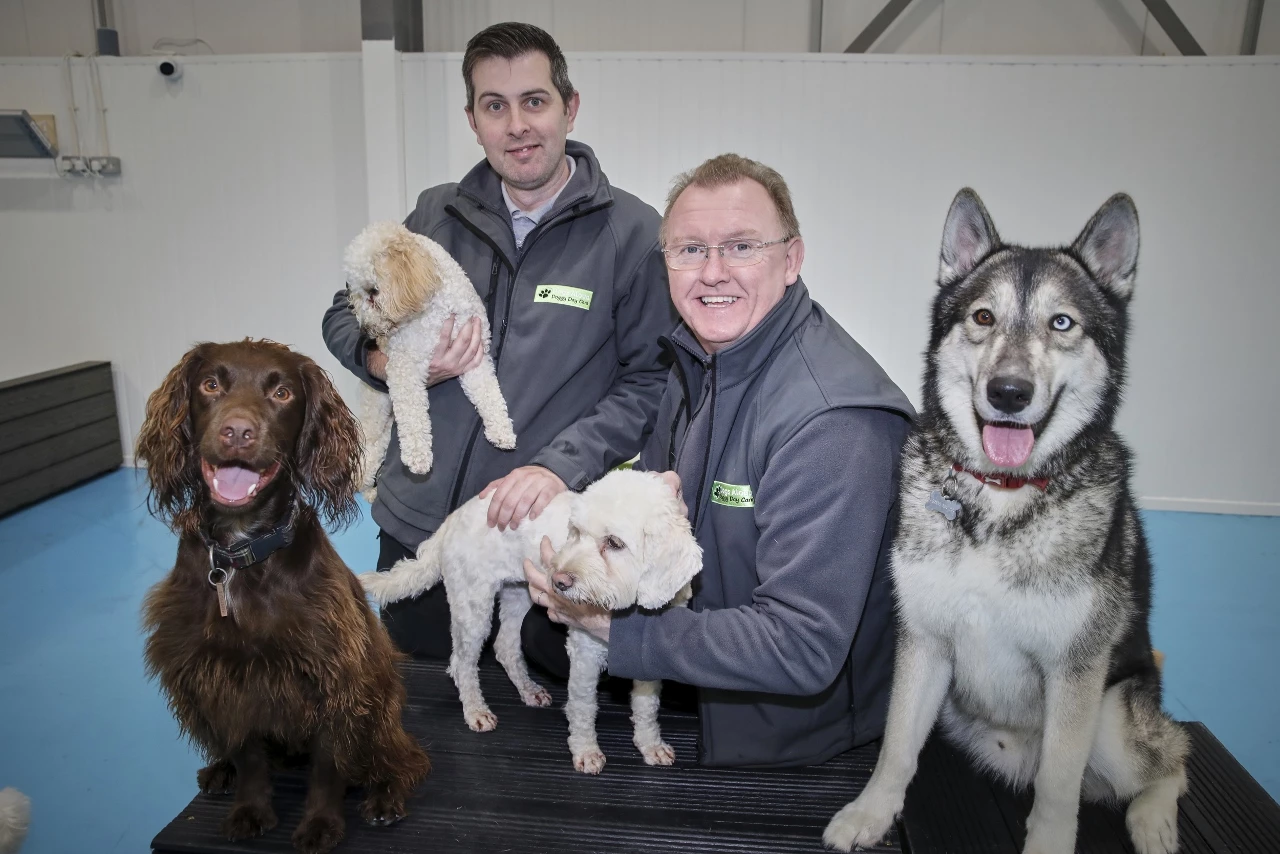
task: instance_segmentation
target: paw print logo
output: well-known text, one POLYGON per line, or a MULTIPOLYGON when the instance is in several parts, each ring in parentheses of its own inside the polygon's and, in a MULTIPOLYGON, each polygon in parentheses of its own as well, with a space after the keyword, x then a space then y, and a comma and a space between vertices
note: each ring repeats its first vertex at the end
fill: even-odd
POLYGON ((722 487, 718 485, 713 487, 713 495, 715 498, 722 499, 724 498, 724 491, 722 487))
POLYGON ((551 288, 543 288, 538 291, 538 296, 541 298, 548 298, 551 294, 551 288))

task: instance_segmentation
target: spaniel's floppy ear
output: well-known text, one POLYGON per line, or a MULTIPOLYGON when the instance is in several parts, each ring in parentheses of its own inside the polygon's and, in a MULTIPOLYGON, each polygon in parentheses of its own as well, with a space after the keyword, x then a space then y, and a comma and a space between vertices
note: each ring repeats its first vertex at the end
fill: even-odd
POLYGON ((652 508, 653 517, 644 528, 644 573, 637 587, 637 605, 652 609, 660 608, 671 602, 702 568, 702 551, 695 538, 687 518, 681 513, 677 498, 664 488, 662 506, 652 508))
POLYGON ((348 525, 358 517, 358 508, 354 499, 362 458, 359 426, 351 412, 337 392, 325 371, 309 358, 299 356, 306 397, 305 420, 297 441, 296 466, 298 485, 308 502, 323 514, 333 525, 348 525))
POLYGON ((400 225, 393 230, 373 263, 384 311, 393 323, 397 323, 421 310, 442 286, 437 264, 423 239, 400 225))
POLYGON ((198 454, 193 439, 189 408, 194 372, 204 363, 208 344, 199 344, 189 350, 169 372, 161 384, 147 399, 144 422, 137 438, 135 449, 135 460, 146 463, 149 482, 148 506, 151 512, 178 530, 185 530, 197 523, 193 509, 201 484, 198 454))

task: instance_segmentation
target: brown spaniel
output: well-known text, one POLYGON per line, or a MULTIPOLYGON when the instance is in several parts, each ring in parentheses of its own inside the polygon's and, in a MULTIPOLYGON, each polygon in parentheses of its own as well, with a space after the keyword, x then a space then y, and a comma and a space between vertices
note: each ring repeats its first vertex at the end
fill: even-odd
POLYGON ((344 836, 343 796, 348 784, 366 787, 360 815, 372 824, 389 824, 404 816, 406 797, 430 770, 427 756, 401 726, 401 710, 407 695, 396 668, 399 655, 367 602, 360 584, 337 554, 321 526, 320 516, 338 525, 356 517, 354 494, 361 456, 358 425, 324 373, 313 361, 277 343, 248 340, 229 344, 200 344, 188 352, 149 399, 136 457, 148 465, 151 510, 174 528, 180 538, 175 567, 147 596, 144 611, 146 669, 158 680, 184 733, 203 751, 210 764, 197 774, 204 793, 235 791, 222 831, 232 840, 260 835, 277 824, 271 801, 270 758, 301 753, 310 755, 310 779, 304 816, 292 838, 297 850, 327 852, 344 836))

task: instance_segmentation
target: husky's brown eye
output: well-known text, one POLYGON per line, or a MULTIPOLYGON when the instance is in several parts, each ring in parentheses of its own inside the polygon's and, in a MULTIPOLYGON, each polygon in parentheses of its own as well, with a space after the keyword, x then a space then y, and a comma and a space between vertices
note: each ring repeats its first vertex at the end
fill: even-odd
POLYGON ((974 313, 973 318, 978 325, 985 326, 993 325, 995 320, 994 316, 990 310, 986 309, 980 309, 974 313))
POLYGON ((623 549, 625 545, 617 536, 609 535, 602 540, 602 545, 606 548, 614 551, 623 549))

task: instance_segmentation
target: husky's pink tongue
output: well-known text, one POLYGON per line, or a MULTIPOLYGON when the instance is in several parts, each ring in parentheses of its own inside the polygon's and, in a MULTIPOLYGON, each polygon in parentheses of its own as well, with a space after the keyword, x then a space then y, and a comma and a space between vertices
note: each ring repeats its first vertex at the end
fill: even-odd
POLYGON ((239 466, 223 466, 217 468, 214 475, 218 494, 223 498, 229 501, 238 501, 244 499, 248 494, 250 487, 257 483, 260 475, 250 469, 239 466))
POLYGON ((1029 457, 1034 443, 1034 434, 1031 428, 1018 428, 988 424, 983 427, 982 437, 984 450, 991 461, 999 466, 1015 468, 1024 464, 1029 457))

